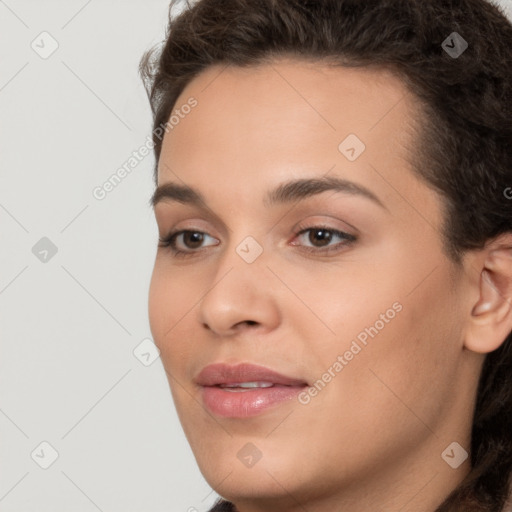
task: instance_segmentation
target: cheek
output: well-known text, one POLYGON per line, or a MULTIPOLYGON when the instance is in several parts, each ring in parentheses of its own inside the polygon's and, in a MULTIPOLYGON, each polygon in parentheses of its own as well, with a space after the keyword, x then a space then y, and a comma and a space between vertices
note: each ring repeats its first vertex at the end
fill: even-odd
POLYGON ((148 300, 148 306, 149 320, 154 342, 160 347, 165 331, 165 327, 169 322, 169 317, 172 313, 173 309, 169 307, 168 301, 172 298, 173 295, 169 287, 168 279, 166 279, 164 274, 156 262, 153 271, 150 284, 148 300))
POLYGON ((446 412, 451 399, 453 379, 461 352, 460 333, 460 323, 453 305, 455 298, 447 289, 448 276, 441 268, 412 293, 398 295, 402 310, 375 337, 370 340, 364 350, 365 354, 361 361, 366 367, 354 377, 353 384, 359 391, 362 403, 370 403, 378 396, 381 410, 392 411, 422 428, 417 416, 431 426, 446 412))
POLYGON ((461 348, 460 334, 460 319, 453 303, 458 299, 449 289, 449 267, 440 261, 434 273, 429 275, 436 262, 416 267, 413 273, 402 257, 394 259, 394 266, 381 259, 382 266, 378 272, 345 272, 336 279, 322 279, 309 283, 309 298, 319 316, 335 332, 315 341, 315 352, 320 362, 315 368, 318 379, 333 366, 339 356, 344 356, 343 370, 331 370, 338 375, 329 386, 333 391, 332 396, 329 391, 321 393, 332 402, 333 409, 337 398, 342 396, 346 404, 351 403, 362 417, 370 418, 384 411, 394 411, 389 418, 390 422, 402 408, 406 416, 410 414, 406 406, 412 407, 421 416, 432 417, 439 414, 443 401, 450 390, 450 380, 454 374, 461 348))
POLYGON ((150 284, 148 302, 149 321, 152 334, 155 343, 161 351, 164 365, 167 361, 169 356, 179 351, 180 344, 190 344, 183 332, 184 328, 187 324, 188 317, 194 313, 194 306, 200 296, 200 292, 188 278, 187 282, 175 271, 170 272, 165 265, 157 261, 154 268, 150 284), (169 350, 172 346, 173 351, 169 350))

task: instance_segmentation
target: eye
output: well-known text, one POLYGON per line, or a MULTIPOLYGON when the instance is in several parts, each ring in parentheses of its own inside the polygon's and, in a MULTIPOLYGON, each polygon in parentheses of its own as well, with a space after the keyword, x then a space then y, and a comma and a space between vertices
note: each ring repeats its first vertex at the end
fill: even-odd
MULTIPOLYGON (((342 231, 330 228, 327 226, 314 226, 301 229, 295 234, 295 239, 301 239, 307 244, 292 242, 291 245, 300 247, 307 252, 322 254, 340 251, 342 247, 354 242, 357 238, 355 236, 342 231), (338 243, 333 244, 337 239, 338 243), (308 241, 311 245, 307 245, 308 241), (304 236, 309 233, 309 236, 304 236)), ((205 246, 203 244, 208 238, 215 240, 214 238, 203 232, 196 230, 181 230, 169 233, 166 237, 159 239, 159 247, 164 248, 169 248, 175 257, 181 257, 193 256, 209 245, 217 246, 219 242, 215 243, 211 243, 205 246)))
MULTIPOLYGON (((172 232, 164 238, 159 238, 159 247, 166 248, 170 248, 175 256, 186 256, 192 253, 198 253, 197 249, 202 249, 201 245, 206 237, 214 239, 205 233, 200 231, 190 230, 183 230, 172 232), (184 249, 179 247, 180 243, 184 249)), ((209 245, 219 245, 214 243, 209 245)))
MULTIPOLYGON (((329 253, 334 251, 338 251, 341 247, 356 241, 356 237, 348 233, 325 226, 315 226, 303 229, 300 228, 296 238, 304 240, 312 244, 313 245, 304 245, 302 248, 308 252, 317 253, 329 253), (335 239, 341 240, 335 244, 330 243, 337 240, 335 239), (303 236, 309 233, 307 237, 303 236)), ((299 245, 301 244, 292 243, 292 245, 299 245)))

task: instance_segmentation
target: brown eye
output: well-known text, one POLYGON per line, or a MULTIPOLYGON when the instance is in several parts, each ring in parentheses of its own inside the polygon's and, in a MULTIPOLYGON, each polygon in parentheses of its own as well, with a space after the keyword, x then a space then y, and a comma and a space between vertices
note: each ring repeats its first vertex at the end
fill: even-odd
POLYGON ((305 243, 294 243, 291 245, 298 245, 302 246, 304 250, 314 253, 326 253, 339 250, 343 247, 355 241, 356 237, 350 234, 324 226, 314 226, 309 228, 303 229, 297 233, 297 239, 301 238, 307 242, 305 243), (339 239, 338 243, 331 244, 331 242, 336 240, 339 239), (309 236, 305 237, 306 233, 309 236))
POLYGON ((314 245, 322 247, 329 244, 332 238, 332 232, 321 228, 309 229, 309 235, 308 240, 314 245), (316 244, 317 240, 320 243, 316 244))
MULTIPOLYGON (((200 231, 190 230, 179 230, 171 233, 164 238, 159 238, 159 247, 164 248, 169 248, 177 256, 185 256, 199 253, 201 248, 208 247, 202 245, 207 237, 214 239, 209 235, 200 231)), ((219 245, 214 243, 208 245, 219 245)))
POLYGON ((203 233, 194 231, 182 231, 183 238, 183 242, 186 247, 190 249, 196 249, 200 247, 204 239, 203 233))

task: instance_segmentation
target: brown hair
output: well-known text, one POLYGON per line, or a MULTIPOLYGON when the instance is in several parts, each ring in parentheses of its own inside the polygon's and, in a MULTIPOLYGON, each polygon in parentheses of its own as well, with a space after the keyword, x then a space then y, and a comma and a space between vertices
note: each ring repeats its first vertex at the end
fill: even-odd
MULTIPOLYGON (((179 96, 187 84, 206 68, 215 64, 244 67, 269 62, 280 56, 327 62, 333 65, 379 67, 395 72, 419 101, 422 113, 411 163, 414 173, 441 195, 445 210, 442 234, 446 253, 459 265, 464 251, 483 247, 486 241, 506 232, 512 232, 512 200, 506 192, 512 185, 512 26, 499 6, 482 0, 198 0, 175 16, 171 14, 177 0, 171 0, 166 40, 161 48, 155 48, 144 55, 140 67, 152 108, 155 130, 166 123, 179 96), (442 46, 455 31, 469 43, 467 49, 460 55, 449 54, 442 46)), ((512 332, 500 348, 486 356, 480 380, 473 422, 470 454, 472 469, 467 477, 434 512, 474 511, 502 512, 508 496, 512 469, 512 332)), ((162 139, 154 130, 155 183, 162 139)))

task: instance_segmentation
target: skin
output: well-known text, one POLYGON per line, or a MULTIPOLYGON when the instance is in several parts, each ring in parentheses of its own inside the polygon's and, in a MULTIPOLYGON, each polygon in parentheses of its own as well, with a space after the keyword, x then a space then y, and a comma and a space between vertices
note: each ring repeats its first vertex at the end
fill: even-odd
POLYGON ((384 70, 336 68, 303 61, 283 59, 251 68, 210 67, 188 84, 174 107, 178 108, 193 95, 199 104, 165 136, 158 168, 158 185, 171 182, 193 186, 205 197, 206 209, 164 199, 154 206, 160 238, 182 228, 206 234, 201 246, 181 235, 175 243, 190 255, 176 258, 169 248, 158 248, 149 294, 149 314, 152 333, 161 355, 180 420, 204 478, 220 495, 235 503, 240 512, 309 510, 432 512, 470 471, 469 459, 453 470, 440 455, 454 440, 469 452, 472 415, 478 378, 485 353, 498 347, 512 328, 510 305, 510 255, 500 242, 467 255, 459 269, 444 253, 441 240, 442 206, 439 196, 412 173, 406 148, 415 149, 411 120, 420 117, 416 99, 397 78, 384 70), (252 362, 311 383, 319 380, 365 328, 373 325, 396 302, 403 307, 306 406, 293 399, 250 419, 217 418, 204 407, 194 378, 206 364, 252 362), (343 177, 369 189, 384 206, 359 195, 329 191, 288 204, 264 205, 264 194, 286 180, 327 176, 343 177), (299 229, 314 228, 320 224, 358 237, 351 245, 334 235, 328 245, 339 249, 328 254, 316 230, 297 236, 299 229), (356 134, 367 148, 354 162, 349 161, 337 148, 348 134, 356 134), (250 265, 240 257, 235 248, 249 235, 263 247, 263 253, 250 265), (250 469, 236 455, 250 441, 263 455, 250 469))

